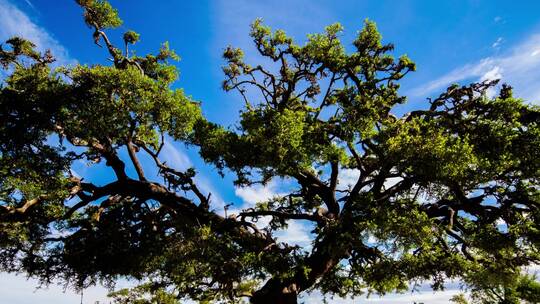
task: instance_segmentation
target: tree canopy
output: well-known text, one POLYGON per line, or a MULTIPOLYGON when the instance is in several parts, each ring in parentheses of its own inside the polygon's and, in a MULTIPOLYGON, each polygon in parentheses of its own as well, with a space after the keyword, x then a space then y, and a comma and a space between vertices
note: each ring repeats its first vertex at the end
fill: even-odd
POLYGON ((479 290, 520 286, 522 268, 540 261, 540 109, 513 96, 511 86, 502 85, 498 93, 492 93, 498 81, 486 81, 465 86, 453 85, 424 107, 399 117, 392 110, 407 99, 399 93, 399 81, 416 67, 407 56, 393 58, 393 45, 384 43, 374 23, 367 20, 349 49, 339 40, 343 28, 338 24, 329 25, 322 33, 309 35, 306 43, 298 44, 281 30, 273 31, 256 19, 250 33, 262 61, 245 62, 242 49, 226 47, 223 90, 236 92, 244 103, 236 130, 209 121, 202 115, 200 103, 171 87, 179 75, 173 63, 179 57, 164 43, 155 54, 139 56, 129 50, 139 39, 139 34, 130 30, 119 36, 124 41, 119 48, 108 35, 122 24, 117 12, 106 0, 76 0, 83 10, 85 23, 92 29, 94 42, 106 50, 112 63, 53 67, 54 54, 38 52, 32 42, 16 36, 0 47, 0 64, 10 72, 0 87, 0 270, 26 273, 46 284, 61 280, 79 289, 96 283, 109 284, 124 277, 142 280, 139 287, 114 293, 117 303, 176 303, 185 298, 207 302, 295 303, 302 292, 319 291, 326 295, 349 296, 406 290, 418 282, 431 281, 433 289, 442 289, 446 279, 456 278, 479 290), (167 136, 199 150, 201 158, 224 174, 235 174, 238 187, 287 180, 290 190, 231 216, 223 216, 195 180, 196 169, 181 170, 161 160, 160 154, 167 136), (301 247, 277 241, 274 233, 294 221, 310 224, 313 237, 311 246, 301 247), (80 160, 109 167, 112 182, 93 184, 69 170, 73 163, 80 160), (153 160, 159 176, 148 176, 139 159, 143 154, 153 160), (343 183, 343 174, 352 172, 356 179, 349 186, 343 183), (261 227, 262 218, 270 219, 266 227, 261 227))

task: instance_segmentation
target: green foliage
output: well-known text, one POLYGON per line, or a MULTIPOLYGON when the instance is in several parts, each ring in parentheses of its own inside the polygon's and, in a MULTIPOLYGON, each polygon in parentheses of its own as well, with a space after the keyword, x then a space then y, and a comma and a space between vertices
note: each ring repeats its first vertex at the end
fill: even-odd
POLYGON ((473 146, 467 136, 461 138, 452 134, 446 134, 445 130, 439 128, 434 124, 438 123, 421 119, 413 119, 405 125, 400 124, 396 124, 395 127, 403 129, 393 131, 387 129, 387 132, 395 132, 395 136, 389 137, 386 143, 388 152, 396 159, 399 159, 406 167, 400 169, 415 175, 419 178, 426 177, 432 180, 450 180, 463 179, 468 172, 478 167, 478 161, 473 151, 473 146))
MULTIPOLYGON (((387 114, 392 105, 403 102, 405 98, 396 96, 398 85, 393 81, 399 79, 415 66, 404 56, 396 63, 391 56, 384 54, 393 48, 389 45, 383 46, 372 22, 366 21, 366 27, 359 34, 358 41, 370 40, 379 42, 369 43, 366 47, 371 49, 348 55, 338 37, 343 28, 338 24, 327 27, 325 33, 310 35, 305 46, 299 46, 282 31, 273 32, 257 19, 252 25, 251 35, 261 55, 282 63, 279 75, 273 76, 260 65, 254 68, 244 62, 242 50, 229 47, 223 54, 228 63, 223 69, 227 78, 223 86, 225 90, 239 89, 246 102, 246 108, 241 117, 239 130, 241 134, 232 146, 223 150, 234 152, 215 153, 205 144, 201 145, 203 157, 210 161, 228 166, 239 174, 239 183, 247 183, 245 167, 260 169, 263 176, 288 175, 299 168, 308 169, 313 163, 322 165, 332 160, 343 160, 347 157, 344 148, 331 141, 333 137, 338 136, 348 142, 354 142, 354 138, 371 136, 377 120, 387 114), (321 97, 320 80, 327 78, 332 73, 331 86, 339 80, 343 81, 344 87, 328 91, 326 95, 321 97), (245 85, 250 85, 259 90, 261 102, 251 102, 245 95, 245 85), (325 120, 317 119, 329 107, 336 107, 336 114, 325 120), (249 155, 238 155, 243 149, 239 146, 245 146, 256 152, 249 155), (264 81, 243 79, 243 77, 262 77, 264 81), (298 85, 307 87, 299 92, 294 88, 298 85), (375 78, 385 72, 389 77, 375 78), (323 97, 321 106, 314 104, 323 97), (211 155, 222 154, 219 160, 211 155), (236 158, 242 161, 236 165, 236 158), (359 57, 374 56, 369 59, 359 57)), ((208 134, 200 137, 209 142, 227 143, 230 139, 208 139, 208 134)), ((217 132, 226 137, 235 136, 217 132)))
MULTIPOLYGON (((167 134, 176 140, 189 140, 197 121, 202 119, 199 105, 184 95, 183 90, 174 90, 169 87, 177 76, 176 68, 166 63, 168 58, 177 59, 176 55, 164 44, 157 56, 150 55, 146 58, 137 58, 137 64, 132 61, 123 66, 86 66, 80 65, 51 70, 48 65, 54 60, 48 52, 42 56, 31 42, 15 37, 6 42, 12 49, 0 49, 0 60, 5 68, 12 67, 12 73, 4 80, 0 91, 1 123, 0 130, 0 234, 2 269, 12 271, 25 271, 47 282, 64 272, 58 265, 65 264, 80 272, 76 276, 72 271, 67 277, 77 276, 76 286, 92 283, 95 269, 101 268, 101 276, 113 279, 120 274, 139 276, 148 268, 144 265, 152 260, 141 256, 156 255, 156 251, 142 250, 132 260, 114 264, 95 256, 93 263, 85 263, 86 257, 80 257, 80 246, 94 244, 99 252, 84 251, 98 256, 108 254, 121 260, 121 255, 135 248, 129 239, 132 235, 128 228, 143 215, 149 217, 148 210, 113 208, 108 212, 91 205, 79 212, 71 208, 73 199, 86 206, 95 199, 95 185, 86 184, 72 174, 71 165, 74 161, 86 160, 92 163, 103 161, 112 167, 119 178, 125 178, 124 165, 116 155, 116 151, 129 145, 157 150, 163 143, 163 136, 167 134), (66 231, 67 235, 77 231, 74 238, 64 239, 55 237, 56 231, 66 231), (87 232, 88 227, 100 231, 95 235, 87 232), (46 257, 39 256, 47 251, 46 257)), ((87 1, 80 4, 85 7, 86 22, 97 22, 101 28, 120 25, 119 17, 107 1, 87 1)), ((164 240, 155 235, 149 236, 140 231, 139 243, 151 248, 164 240)), ((120 205, 132 203, 133 197, 110 198, 104 202, 119 200, 120 205)), ((125 36, 133 44, 138 38, 138 34, 129 31, 125 36)), ((191 183, 191 175, 183 183, 191 183)))
POLYGON ((92 27, 96 27, 100 29, 115 28, 119 27, 122 23, 122 21, 118 15, 118 11, 112 7, 108 1, 100 0, 76 0, 77 3, 84 8, 84 19, 88 26, 92 27))
POLYGON ((459 295, 455 295, 449 300, 453 303, 460 304, 467 304, 469 303, 466 298, 464 294, 457 294, 459 295))
POLYGON ((130 30, 130 31, 125 32, 123 36, 124 42, 127 44, 134 44, 139 41, 140 37, 140 34, 130 30))
POLYGON ((136 287, 131 290, 127 289, 123 289, 109 294, 108 296, 114 299, 114 303, 119 304, 178 304, 180 303, 174 295, 169 293, 162 288, 156 287, 150 284, 144 284, 136 287))
POLYGON ((18 37, 14 37, 7 40, 6 44, 10 46, 11 50, 4 50, 1 44, 0 47, 0 63, 3 68, 8 68, 12 64, 17 61, 17 57, 27 57, 39 63, 44 64, 48 64, 54 61, 54 59, 49 51, 42 55, 34 49, 35 45, 31 42, 25 39, 18 37))
POLYGON ((478 281, 474 283, 471 293, 471 301, 467 301, 466 297, 462 294, 456 295, 450 300, 454 303, 463 304, 478 304, 497 303, 501 304, 524 303, 538 303, 540 298, 540 283, 537 281, 535 276, 526 274, 522 274, 518 275, 512 275, 506 278, 506 282, 502 284, 495 283, 490 279, 489 275, 478 276, 478 281))

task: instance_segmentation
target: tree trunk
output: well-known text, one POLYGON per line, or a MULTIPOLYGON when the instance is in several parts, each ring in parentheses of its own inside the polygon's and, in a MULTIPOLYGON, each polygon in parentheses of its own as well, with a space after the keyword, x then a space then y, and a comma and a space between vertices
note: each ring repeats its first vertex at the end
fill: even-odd
POLYGON ((334 267, 339 262, 340 258, 335 258, 329 254, 328 251, 315 252, 307 261, 311 270, 307 276, 305 274, 303 270, 297 270, 295 276, 286 280, 276 278, 272 278, 267 281, 265 285, 255 292, 253 294, 250 301, 253 304, 297 304, 298 302, 297 298, 299 293, 309 288, 315 283, 317 279, 321 277, 334 267))
POLYGON ((297 304, 297 298, 298 294, 296 284, 294 283, 286 283, 276 279, 270 279, 263 287, 255 292, 251 298, 250 302, 253 304, 297 304))
POLYGON ((338 264, 341 259, 348 256, 349 248, 339 244, 338 232, 332 231, 333 233, 327 234, 323 240, 317 244, 310 257, 305 261, 309 271, 306 276, 305 267, 297 268, 294 276, 284 280, 276 277, 270 279, 258 290, 254 292, 250 300, 251 304, 298 304, 298 293, 308 289, 316 283, 317 279, 322 277, 338 264))

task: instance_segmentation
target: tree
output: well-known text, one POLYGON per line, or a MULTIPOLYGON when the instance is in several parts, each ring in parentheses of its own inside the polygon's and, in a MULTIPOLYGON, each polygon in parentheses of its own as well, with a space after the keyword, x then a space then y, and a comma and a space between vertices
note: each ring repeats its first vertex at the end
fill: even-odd
POLYGON ((490 280, 478 281, 471 291, 472 302, 469 302, 463 294, 459 294, 452 297, 451 302, 459 304, 466 304, 471 303, 480 304, 499 303, 503 304, 532 303, 539 303, 540 285, 535 276, 526 274, 524 275, 519 275, 510 282, 510 284, 497 284, 490 280))
POLYGON ((223 89, 238 92, 245 104, 235 131, 205 120, 197 102, 171 87, 178 74, 171 61, 178 58, 165 42, 156 55, 136 56, 127 49, 138 41, 140 35, 130 30, 123 35, 124 51, 117 47, 106 33, 122 24, 116 10, 104 0, 78 0, 96 43, 106 49, 113 64, 51 68, 54 56, 37 52, 31 41, 12 37, 0 51, 0 63, 11 72, 0 89, 0 266, 3 271, 27 273, 47 284, 60 279, 79 289, 96 283, 111 284, 121 276, 142 280, 142 286, 113 294, 119 302, 154 303, 189 298, 203 302, 248 300, 252 303, 295 303, 302 292, 317 290, 326 295, 357 296, 365 292, 403 291, 417 281, 432 280, 434 290, 443 288, 445 278, 461 278, 471 286, 480 286, 485 278, 508 285, 524 266, 539 262, 540 176, 540 110, 513 96, 510 86, 503 85, 496 97, 488 94, 497 81, 488 81, 461 87, 454 85, 424 108, 396 118, 391 109, 407 100, 398 93, 398 81, 416 68, 408 57, 392 58, 393 45, 383 43, 374 23, 368 20, 353 42, 354 52, 348 52, 339 39, 342 27, 335 23, 300 46, 282 31, 273 32, 259 20, 252 23, 251 36, 262 58, 259 65, 245 63, 241 49, 226 48, 223 89), (286 180, 290 191, 226 218, 216 211, 209 192, 205 194, 194 181, 195 169, 180 171, 159 159, 165 136, 199 149, 201 157, 224 173, 233 172, 238 186, 286 180), (295 220, 312 226, 313 244, 307 249, 278 242, 272 233, 295 220), (106 164, 111 170, 110 182, 96 185, 70 172, 71 163, 78 160, 106 164), (141 154, 152 160, 160 179, 148 175, 140 161, 141 154), (356 176, 352 185, 343 185, 343 172, 356 176), (261 218, 271 219, 267 227, 257 226, 261 218))
POLYGON ((450 300, 450 302, 458 304, 467 304, 469 303, 466 298, 464 294, 456 294, 458 295, 454 295, 450 300))

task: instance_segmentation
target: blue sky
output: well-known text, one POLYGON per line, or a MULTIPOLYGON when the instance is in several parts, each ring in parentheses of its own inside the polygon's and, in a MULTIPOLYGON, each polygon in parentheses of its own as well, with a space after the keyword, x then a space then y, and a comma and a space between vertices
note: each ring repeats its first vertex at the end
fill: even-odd
MULTIPOLYGON (((540 19, 540 1, 507 1, 491 0, 425 1, 285 0, 258 1, 250 0, 176 1, 169 0, 155 1, 145 0, 129 1, 111 0, 112 4, 117 7, 124 22, 120 32, 131 29, 141 33, 141 41, 135 48, 140 55, 157 50, 161 42, 168 41, 182 58, 178 64, 182 76, 175 86, 183 88, 187 94, 202 102, 203 111, 210 120, 229 126, 234 125, 242 103, 236 94, 227 94, 221 90, 221 52, 228 44, 246 49, 248 60, 258 60, 248 35, 249 23, 259 16, 272 28, 281 28, 301 43, 307 34, 320 31, 328 24, 339 22, 346 27, 342 39, 348 47, 366 17, 377 23, 385 41, 394 43, 396 47, 395 55, 406 54, 417 63, 418 71, 409 75, 402 83, 402 93, 409 97, 409 103, 397 111, 406 112, 425 105, 426 97, 437 95, 448 85, 455 82, 465 83, 490 78, 501 78, 515 87, 515 94, 537 105, 540 100, 540 19)), ((0 41, 17 34, 33 41, 42 49, 50 48, 62 64, 106 63, 106 52, 93 44, 90 30, 82 21, 80 8, 71 0, 0 0, 0 41)), ((223 204, 232 202, 239 208, 279 193, 281 185, 276 181, 265 187, 233 188, 231 176, 220 178, 212 167, 202 164, 196 153, 180 144, 169 141, 164 152, 165 160, 181 169, 194 166, 200 171, 198 181, 206 192, 212 192, 215 209, 222 208, 223 204)), ((27 304, 40 299, 38 303, 74 303, 77 296, 71 293, 63 294, 58 288, 32 293, 34 283, 12 275, 0 274, 0 293, 12 303, 27 304)), ((396 295, 372 301, 383 303, 410 303, 414 300, 429 303, 444 303, 456 290, 451 289, 444 293, 430 293, 396 295)), ((308 227, 298 223, 279 233, 281 240, 302 244, 309 244, 308 227)), ((74 166, 75 171, 97 182, 105 182, 108 170, 102 166, 95 168, 79 163, 74 166)), ((103 296, 104 290, 97 288, 91 290, 88 302, 103 296)), ((342 183, 355 176, 355 172, 344 172, 342 183)), ((336 300, 336 303, 354 303, 349 300, 336 300)), ((111 36, 118 41, 120 33, 111 36)))

